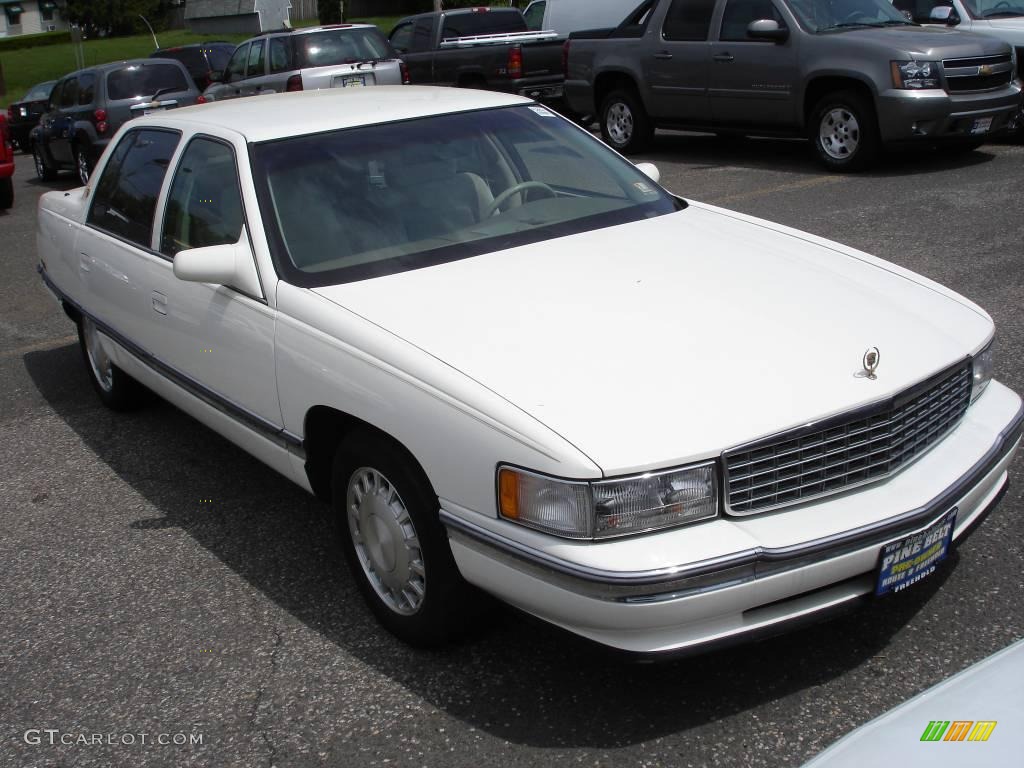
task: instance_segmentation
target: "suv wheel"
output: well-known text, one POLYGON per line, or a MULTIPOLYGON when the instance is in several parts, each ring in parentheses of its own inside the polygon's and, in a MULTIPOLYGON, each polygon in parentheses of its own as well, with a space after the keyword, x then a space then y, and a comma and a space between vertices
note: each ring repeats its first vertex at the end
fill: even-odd
POLYGON ((45 181, 51 181, 56 178, 57 171, 49 166, 46 160, 45 153, 41 146, 37 143, 33 143, 32 148, 35 169, 38 179, 45 181))
POLYGON ((606 143, 616 150, 625 153, 639 152, 648 144, 653 136, 653 127, 639 98, 634 92, 627 90, 614 90, 606 97, 601 107, 601 133, 606 143))
POLYGON ((808 136, 814 148, 816 157, 829 170, 843 172, 859 171, 866 167, 873 159, 879 148, 877 121, 871 103, 859 94, 851 91, 842 91, 827 95, 818 102, 811 113, 808 136))
POLYGON ((86 147, 80 144, 76 144, 74 149, 76 169, 77 174, 83 186, 88 185, 92 170, 92 165, 90 161, 86 147))
POLYGON ((0 180, 0 210, 5 210, 13 207, 14 195, 13 179, 9 177, 0 180))

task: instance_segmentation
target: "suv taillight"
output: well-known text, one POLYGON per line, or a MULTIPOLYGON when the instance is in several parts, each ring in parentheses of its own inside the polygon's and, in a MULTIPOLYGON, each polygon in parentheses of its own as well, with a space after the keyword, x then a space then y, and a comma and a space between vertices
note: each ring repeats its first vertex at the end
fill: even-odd
POLYGON ((102 134, 106 132, 108 125, 106 121, 107 115, 106 111, 103 109, 96 109, 93 114, 96 130, 98 134, 102 134))
POLYGON ((406 63, 402 60, 399 60, 399 63, 401 75, 401 81, 403 85, 411 84, 411 80, 408 67, 406 63))
POLYGON ((507 71, 509 76, 516 78, 522 76, 523 62, 522 51, 520 46, 516 45, 509 48, 507 63, 507 71))
POLYGON ((303 91, 303 86, 301 76, 297 74, 289 77, 286 86, 286 92, 299 91, 303 91))

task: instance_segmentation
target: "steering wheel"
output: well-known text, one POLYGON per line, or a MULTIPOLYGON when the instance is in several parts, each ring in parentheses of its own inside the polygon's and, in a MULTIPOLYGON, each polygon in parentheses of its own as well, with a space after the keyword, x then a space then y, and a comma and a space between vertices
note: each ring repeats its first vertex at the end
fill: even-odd
POLYGON ((991 10, 994 11, 998 10, 1004 7, 1008 9, 1012 7, 1010 2, 1007 0, 1001 0, 995 4, 991 10))
POLYGON ((542 182, 534 181, 525 181, 513 185, 499 194, 487 207, 483 215, 483 219, 497 214, 501 205, 516 193, 528 189, 542 189, 552 198, 557 197, 557 193, 550 187, 542 182))

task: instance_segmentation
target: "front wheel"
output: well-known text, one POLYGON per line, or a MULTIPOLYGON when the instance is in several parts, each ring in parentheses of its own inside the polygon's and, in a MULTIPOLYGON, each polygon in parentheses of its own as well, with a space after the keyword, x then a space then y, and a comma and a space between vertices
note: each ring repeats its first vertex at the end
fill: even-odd
POLYGON ((121 411, 134 409, 145 402, 148 391, 114 364, 103 347, 99 330, 91 319, 84 317, 78 322, 78 331, 80 346, 92 386, 103 403, 112 410, 121 411))
POLYGON ((634 92, 627 90, 617 90, 610 93, 602 103, 600 124, 603 139, 615 150, 625 153, 639 152, 648 145, 653 136, 653 127, 640 99, 634 92))
POLYGON ((813 146, 817 159, 829 170, 840 172, 852 172, 861 170, 868 166, 877 154, 880 142, 876 116, 870 101, 859 94, 851 91, 841 91, 827 95, 819 101, 812 111, 808 126, 808 136, 813 146))
POLYGON ((409 644, 428 647, 442 644, 460 631, 467 615, 467 599, 472 600, 469 586, 461 579, 437 513, 438 498, 417 466, 390 442, 370 432, 350 435, 340 447, 334 460, 332 494, 338 536, 350 569, 367 604, 383 626, 409 644))
POLYGON ((34 143, 32 149, 35 171, 39 180, 44 181, 51 181, 55 179, 57 175, 57 171, 49 166, 46 160, 44 151, 38 143, 34 143))
POLYGON ((9 177, 4 179, 0 179, 0 210, 10 209, 13 205, 14 199, 14 194, 13 179, 9 177))

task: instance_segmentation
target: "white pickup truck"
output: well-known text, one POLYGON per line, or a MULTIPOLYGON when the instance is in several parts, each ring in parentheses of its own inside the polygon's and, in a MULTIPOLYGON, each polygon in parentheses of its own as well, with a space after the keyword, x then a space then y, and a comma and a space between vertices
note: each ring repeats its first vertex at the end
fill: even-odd
POLYGON ((967 31, 990 35, 1008 43, 1016 49, 1019 75, 1022 71, 1021 66, 1021 56, 1024 52, 1024 0, 894 0, 894 6, 914 21, 921 24, 950 26, 962 31, 967 31))

